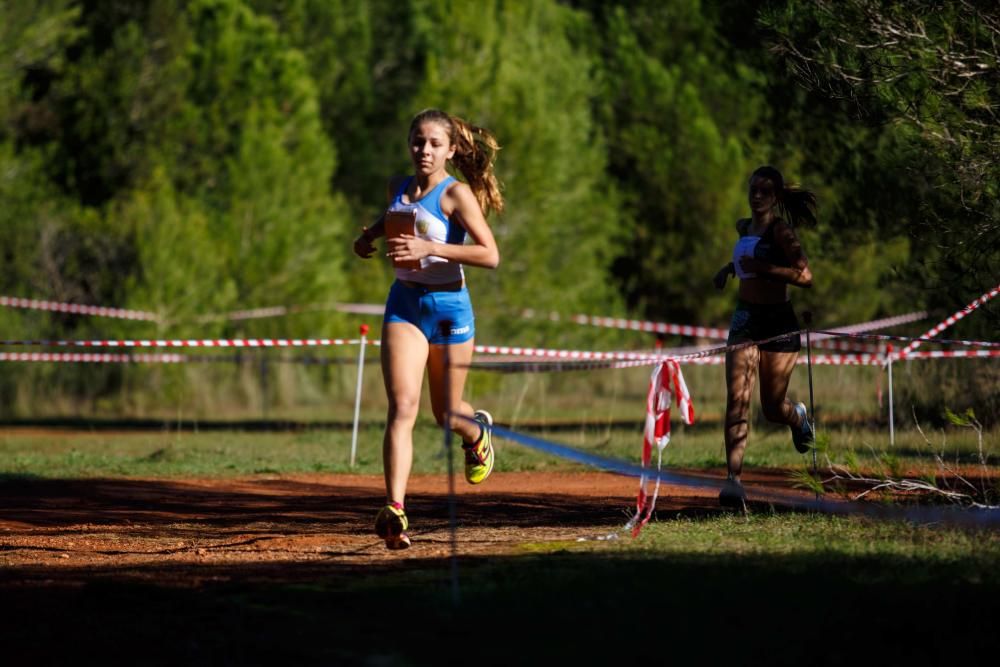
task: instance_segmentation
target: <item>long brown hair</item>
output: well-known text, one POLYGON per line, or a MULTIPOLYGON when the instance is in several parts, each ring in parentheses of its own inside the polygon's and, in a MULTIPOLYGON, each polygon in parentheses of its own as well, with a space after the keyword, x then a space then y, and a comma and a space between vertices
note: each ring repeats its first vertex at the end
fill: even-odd
POLYGON ((484 214, 488 214, 490 210, 500 213, 504 210, 504 202, 499 183, 494 172, 494 162, 500 147, 492 132, 484 128, 473 125, 462 119, 437 109, 430 108, 419 112, 413 119, 410 126, 410 137, 423 122, 435 122, 447 129, 452 144, 456 149, 451 161, 461 173, 472 190, 484 214))
POLYGON ((816 215, 817 201, 815 194, 794 184, 786 186, 782 173, 772 166, 766 165, 756 169, 751 176, 751 181, 756 177, 766 178, 773 182, 778 196, 778 206, 781 217, 794 226, 801 224, 815 225, 817 221, 816 215))

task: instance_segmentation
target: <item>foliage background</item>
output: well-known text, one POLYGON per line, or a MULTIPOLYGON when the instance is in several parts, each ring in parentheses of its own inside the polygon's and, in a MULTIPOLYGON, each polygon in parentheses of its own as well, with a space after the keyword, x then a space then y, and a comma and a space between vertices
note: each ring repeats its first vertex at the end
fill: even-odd
MULTIPOLYGON (((387 177, 408 170, 404 132, 417 110, 435 105, 494 130, 503 145, 497 167, 508 197, 508 212, 492 219, 503 259, 497 272, 469 270, 480 342, 606 348, 650 345, 635 336, 520 317, 523 311, 619 315, 725 327, 735 292, 713 290, 710 278, 728 258, 737 218, 746 214, 745 182, 755 165, 770 163, 820 196, 820 225, 801 231, 817 280, 813 290, 795 292, 796 305, 814 310, 818 326, 833 326, 925 308, 945 316, 997 284, 1000 268, 1000 208, 997 197, 1000 12, 993 3, 965 1, 779 0, 758 3, 643 0, 628 3, 531 1, 383 0, 45 0, 29 3, 0 0, 0 245, 4 252, 0 294, 155 311, 157 324, 0 309, 3 338, 286 336, 352 336, 359 320, 326 309, 240 323, 206 315, 277 305, 382 301, 391 278, 385 262, 357 260, 348 249, 354 234, 381 211, 387 177)), ((0 381, 0 413, 19 416, 40 409, 149 411, 161 396, 178 397, 209 412, 245 402, 252 392, 269 391, 285 403, 323 394, 339 381, 330 374, 284 365, 262 391, 251 358, 237 375, 213 367, 129 369, 5 365, 0 381)), ((996 338, 1000 309, 995 301, 951 331, 957 336, 996 338)), ((998 378, 994 363, 945 398, 994 394, 998 378)))

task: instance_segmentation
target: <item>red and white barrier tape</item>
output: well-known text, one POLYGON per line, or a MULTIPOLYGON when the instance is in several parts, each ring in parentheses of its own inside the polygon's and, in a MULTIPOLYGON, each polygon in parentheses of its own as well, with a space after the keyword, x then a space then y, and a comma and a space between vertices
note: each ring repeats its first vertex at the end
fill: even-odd
POLYGON ((330 304, 311 304, 299 306, 278 306, 234 311, 217 315, 208 315, 197 319, 202 322, 223 320, 238 321, 276 317, 306 312, 333 311, 356 314, 377 315, 383 315, 385 306, 381 304, 351 303, 332 303, 330 304))
POLYGON ((1000 350, 939 350, 935 351, 931 351, 913 352, 903 358, 905 360, 918 359, 957 358, 995 358, 1000 357, 1000 350))
POLYGON ((927 318, 927 311, 916 311, 911 313, 840 327, 836 327, 821 333, 813 332, 812 343, 814 348, 842 351, 877 353, 881 351, 878 346, 850 341, 835 340, 833 339, 842 336, 853 337, 852 334, 874 331, 919 321, 927 318))
MULTIPOLYGON (((882 341, 925 342, 923 341, 944 345, 959 345, 969 347, 982 347, 991 348, 995 347, 1000 348, 1000 342, 996 341, 976 341, 956 339, 921 339, 912 337, 888 335, 884 334, 836 334, 847 336, 853 338, 882 341)), ((818 333, 830 333, 832 332, 820 332, 818 333)))
POLYGON ((135 340, 15 340, 0 341, 0 346, 12 346, 17 345, 32 346, 112 348, 255 348, 318 347, 360 344, 358 339, 323 339, 209 339, 135 340))
MULTIPOLYGON (((475 362, 477 368, 504 371, 541 372, 569 370, 589 370, 603 368, 630 368, 659 363, 670 358, 681 364, 710 365, 725 364, 724 354, 728 351, 787 337, 786 334, 761 341, 714 347, 687 354, 674 355, 652 352, 639 352, 635 353, 615 352, 607 353, 567 350, 486 346, 476 346, 477 353, 501 356, 532 356, 554 359, 558 361, 542 361, 514 360, 475 362)), ((813 363, 819 365, 883 365, 887 362, 884 354, 862 353, 853 354, 813 355, 813 363)), ((953 358, 987 358, 1000 357, 1000 350, 961 351, 912 352, 906 359, 953 358)), ((803 364, 808 363, 806 357, 800 356, 796 363, 803 364)))
MULTIPOLYGON (((97 348, 260 348, 283 347, 310 347, 360 344, 360 339, 325 339, 183 339, 161 340, 0 340, 0 346, 92 347, 97 348)), ((505 356, 544 357, 560 359, 603 360, 647 360, 657 356, 644 352, 603 352, 506 346, 476 345, 474 349, 476 353, 505 356)), ((382 341, 375 339, 366 342, 378 347, 382 341)))
MULTIPOLYGON (((67 313, 129 320, 160 321, 159 315, 151 312, 100 306, 94 306, 6 296, 0 296, 0 306, 25 309, 67 313)), ((358 314, 381 315, 385 309, 383 304, 350 303, 333 303, 331 304, 311 304, 303 306, 279 306, 242 310, 216 315, 203 316, 197 320, 202 322, 222 320, 238 321, 282 316, 303 312, 327 310, 358 314)))
POLYGON ((50 362, 73 363, 184 363, 188 358, 178 354, 128 354, 106 353, 54 353, 32 352, 30 353, 0 353, 0 362, 50 362))
MULTIPOLYGON (((844 341, 828 338, 818 341, 813 338, 812 345, 814 349, 820 349, 845 352, 866 353, 877 353, 881 350, 878 345, 864 343, 851 340, 844 341)), ((803 335, 801 343, 805 347, 805 337, 803 335)))
MULTIPOLYGON (((886 357, 877 354, 863 354, 829 355, 812 355, 812 365, 884 365, 886 357)), ((681 361, 682 364, 705 365, 725 365, 725 357, 715 356, 681 361)), ((808 362, 806 357, 800 356, 796 363, 802 366, 808 362)))
POLYGON ((584 325, 657 333, 724 340, 728 337, 728 330, 719 328, 625 319, 583 315, 572 315, 571 321, 584 325))
POLYGON ((945 329, 951 326, 991 299, 1000 294, 1000 284, 970 303, 964 308, 956 312, 944 320, 911 343, 901 351, 900 356, 905 357, 909 356, 913 350, 920 346, 923 341, 932 338, 945 329))
POLYGON ((88 315, 119 319, 153 321, 160 319, 155 313, 133 310, 48 301, 5 296, 0 296, 0 306, 19 308, 33 310, 38 310, 88 315))
POLYGON ((526 309, 521 312, 521 317, 525 319, 533 319, 539 316, 556 323, 565 320, 584 325, 638 331, 650 333, 658 333, 724 340, 728 335, 728 330, 720 328, 678 324, 579 314, 564 318, 561 314, 554 311, 544 314, 537 313, 532 309, 526 309))
MULTIPOLYGON (((659 333, 725 340, 728 336, 728 329, 690 325, 578 314, 565 319, 578 324, 652 333, 659 333)), ((914 312, 836 328, 835 331, 847 333, 878 330, 926 319, 927 315, 926 311, 916 311, 914 312)), ((546 317, 551 321, 557 322, 563 319, 559 313, 551 312, 546 317)), ((536 316, 535 311, 528 309, 521 312, 523 317, 530 320, 536 316)))
MULTIPOLYGON (((635 320, 578 314, 567 319, 578 324, 712 339, 727 340, 728 329, 669 323, 635 320)), ((836 328, 832 331, 838 334, 882 329, 927 318, 926 310, 836 328)), ((321 305, 253 309, 228 313, 230 319, 250 319, 279 316, 324 307, 321 305)), ((877 347, 845 341, 825 340, 836 336, 816 336, 814 343, 817 348, 850 351, 877 352, 877 347)), ((381 315, 385 307, 380 304, 353 303, 340 303, 329 306, 341 312, 376 315, 381 315)), ((542 352, 535 348, 515 348, 526 352, 516 352, 516 356, 552 356, 546 351, 542 352)), ((506 352, 494 352, 498 348, 508 349, 512 346, 477 346, 476 352, 483 354, 509 354, 506 352)), ((551 311, 546 318, 552 321, 561 321, 561 315, 551 311)), ((535 317, 534 311, 529 309, 522 312, 523 317, 530 319, 535 317)), ((564 358, 594 358, 573 356, 578 353, 570 350, 564 358)))
POLYGON ((199 321, 218 320, 225 319, 234 321, 238 321, 282 316, 294 312, 289 307, 281 306, 271 307, 234 311, 221 315, 212 315, 199 318, 199 321))
POLYGON ((662 355, 658 355, 645 352, 607 352, 553 349, 509 346, 475 345, 473 350, 478 354, 502 356, 529 357, 542 357, 566 360, 602 360, 625 361, 646 361, 654 359, 663 359, 662 355))
POLYGON ((916 311, 914 312, 857 324, 831 328, 827 333, 831 335, 817 335, 813 340, 821 340, 835 334, 838 335, 860 333, 874 331, 914 322, 925 319, 929 316, 926 311, 916 311))
MULTIPOLYGON (((565 318, 553 310, 544 317, 553 322, 567 320, 578 324, 630 330, 723 340, 728 337, 728 329, 700 326, 586 315, 580 314, 565 318)), ((303 306, 281 306, 244 310, 216 316, 207 316, 203 319, 219 319, 244 320, 282 316, 314 310, 335 310, 339 312, 372 315, 382 315, 385 305, 376 303, 337 303, 333 304, 315 304, 303 306)), ((836 328, 837 333, 846 333, 878 330, 927 318, 926 310, 836 328)), ((817 348, 847 351, 878 352, 878 347, 845 341, 822 340, 833 336, 817 336, 814 342, 817 348)), ((520 314, 526 319, 532 319, 539 315, 533 310, 527 309, 520 314)), ((493 354, 484 350, 483 354, 493 354)))
MULTIPOLYGON (((317 347, 359 344, 360 339, 178 339, 156 340, 0 340, 0 346, 23 346, 137 348, 256 348, 317 347)), ((733 346, 718 346, 686 354, 674 355, 654 352, 602 351, 574 350, 509 346, 475 345, 474 350, 477 354, 513 357, 539 357, 563 360, 659 362, 667 358, 685 361, 718 354, 747 345, 741 344, 733 346)), ((940 341, 951 343, 990 347, 1000 347, 1000 343, 988 341, 940 341)), ((881 336, 870 336, 876 338, 891 340, 914 340, 903 337, 881 336)), ((382 341, 375 339, 367 342, 378 347, 382 341)), ((772 339, 786 338, 787 334, 772 339)), ((757 341, 758 345, 768 341, 757 341)))
MULTIPOLYGON (((885 354, 869 354, 852 354, 812 355, 812 365, 863 365, 884 366, 888 360, 885 354)), ((910 353, 904 360, 938 359, 943 358, 1000 358, 1000 350, 955 350, 953 351, 925 351, 910 353)), ((680 362, 701 365, 720 365, 725 363, 725 357, 708 357, 680 362)), ((808 360, 803 355, 796 360, 799 365, 807 364, 808 360)), ((897 359, 897 355, 892 355, 897 359)))
MULTIPOLYGON (((672 399, 676 401, 684 423, 691 425, 695 421, 694 407, 679 364, 674 360, 667 360, 653 368, 649 383, 641 461, 644 471, 650 466, 652 447, 656 446, 658 454, 657 471, 662 468, 662 454, 670 439, 671 431, 670 416, 672 399)), ((632 529, 632 536, 636 537, 644 526, 650 519, 654 510, 660 487, 660 479, 657 475, 652 495, 648 493, 649 477, 644 473, 640 477, 636 506, 636 513, 625 527, 632 529)))
MULTIPOLYGON (((585 315, 573 315, 569 320, 579 324, 724 340, 728 337, 728 329, 585 315)), ((0 306, 71 313, 132 320, 159 321, 159 316, 152 312, 9 297, 0 295, 0 306)), ((384 306, 380 304, 354 303, 334 303, 330 304, 312 304, 301 306, 280 306, 241 310, 223 314, 206 316, 200 319, 204 321, 223 319, 238 321, 282 316, 295 313, 322 310, 335 310, 341 312, 378 315, 383 312, 384 306)), ((914 321, 926 317, 926 313, 922 311, 838 328, 830 332, 840 334, 874 330, 914 321)), ((855 343, 839 341, 823 341, 831 335, 817 335, 815 344, 817 348, 874 352, 878 350, 864 348, 855 343)), ((518 356, 551 356, 546 352, 537 352, 532 348, 516 348, 527 351, 518 352, 518 356)), ((608 357, 578 356, 577 352, 569 352, 568 356, 556 355, 565 358, 603 359, 608 357)), ((507 354, 491 350, 497 346, 483 346, 476 351, 485 354, 507 354)), ((548 315, 549 320, 560 321, 560 314, 553 312, 548 315)), ((525 317, 534 317, 534 311, 526 310, 521 314, 525 317)), ((161 346, 178 347, 191 345, 158 345, 144 345, 154 347, 161 346)), ((34 342, 31 344, 50 344, 46 342, 34 342)))
MULTIPOLYGON (((725 356, 681 357, 669 357, 650 355, 630 360, 607 360, 559 359, 555 361, 475 361, 473 367, 489 370, 508 370, 512 372, 548 372, 557 371, 631 368, 660 363, 670 358, 680 364, 709 365, 721 365, 725 363, 725 356)), ((21 353, 0 353, 0 362, 133 363, 183 363, 195 361, 233 362, 235 358, 206 357, 201 355, 189 356, 178 354, 146 354, 25 352, 21 353)), ((847 354, 843 355, 813 355, 812 360, 813 365, 862 365, 883 366, 887 361, 885 355, 869 354, 847 354)), ((906 360, 950 358, 1000 358, 1000 350, 956 350, 952 351, 918 351, 907 356, 906 360)), ((800 355, 796 363, 806 365, 807 359, 800 355)), ((317 363, 312 359, 290 360, 305 363, 317 363)), ((252 346, 232 346, 232 348, 247 348, 252 346)))
MULTIPOLYGON (((613 363, 603 366, 619 368, 663 363, 668 359, 682 363, 723 354, 729 351, 789 338, 805 332, 799 331, 781 334, 764 340, 743 342, 732 345, 724 345, 707 348, 692 353, 677 355, 668 355, 660 353, 636 352, 592 352, 588 351, 488 346, 475 346, 475 352, 483 354, 491 354, 501 356, 536 356, 556 359, 567 362, 575 362, 580 361, 597 366, 599 362, 606 361, 613 363)), ((498 363, 492 365, 493 369, 501 370, 504 364, 498 363)), ((505 362, 511 364, 517 362, 505 362)))

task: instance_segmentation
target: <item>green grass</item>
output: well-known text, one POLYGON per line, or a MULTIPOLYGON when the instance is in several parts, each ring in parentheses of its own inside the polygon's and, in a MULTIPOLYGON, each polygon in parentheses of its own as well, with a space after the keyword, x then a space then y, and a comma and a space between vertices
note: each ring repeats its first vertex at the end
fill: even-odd
MULTIPOLYGON (((231 476, 261 473, 350 472, 381 473, 382 424, 370 423, 359 430, 356 467, 350 468, 351 430, 343 429, 267 432, 225 431, 124 433, 78 432, 6 433, 0 437, 0 475, 63 478, 110 476, 168 477, 179 476, 231 476)), ((856 460, 860 469, 898 475, 912 469, 933 470, 935 453, 950 463, 974 464, 978 459, 978 445, 973 431, 950 426, 945 430, 927 432, 931 445, 916 431, 900 431, 893 447, 889 446, 887 432, 847 427, 820 433, 832 461, 856 460)), ((592 427, 531 430, 534 435, 600 455, 637 462, 641 446, 641 423, 631 427, 592 427)), ((725 465, 721 426, 688 428, 675 425, 672 440, 666 449, 664 465, 688 468, 720 467, 725 465)), ((761 424, 752 429, 744 466, 801 468, 811 464, 811 457, 799 455, 792 449, 787 429, 761 424)), ((498 438, 498 471, 574 469, 581 467, 498 438)), ((415 473, 437 473, 447 470, 442 433, 432 422, 420 421, 415 431, 415 473)), ((992 467, 997 464, 1000 433, 992 432, 984 435, 984 450, 992 467)))
MULTIPOLYGON (((111 475, 156 476, 192 475, 209 476, 279 472, 350 471, 350 429, 341 428, 269 433, 213 430, 200 432, 172 430, 179 423, 217 427, 224 421, 263 419, 350 424, 353 415, 355 368, 351 366, 312 370, 310 391, 293 392, 283 401, 253 393, 254 382, 246 381, 244 400, 224 404, 207 384, 198 394, 158 395, 156 402, 123 410, 116 404, 67 412, 67 406, 53 403, 56 416, 72 415, 84 426, 88 420, 142 418, 162 421, 164 431, 118 435, 94 434, 36 435, 9 434, 0 437, 0 474, 69 477, 111 475)), ((474 370, 469 376, 465 396, 474 406, 486 406, 503 425, 606 456, 636 461, 640 451, 649 367, 557 373, 500 374, 474 370)), ((820 433, 834 462, 856 459, 863 470, 904 470, 908 466, 933 462, 933 455, 940 454, 950 463, 971 464, 979 459, 974 432, 939 419, 947 406, 959 413, 986 400, 969 394, 967 403, 944 404, 920 422, 932 444, 914 430, 914 419, 907 406, 897 404, 897 438, 890 448, 885 406, 878 407, 875 381, 886 381, 874 368, 824 366, 815 368, 815 394, 820 433)), ((688 429, 674 420, 672 441, 665 452, 665 465, 700 468, 725 465, 721 421, 725 403, 724 370, 718 366, 686 366, 684 372, 693 397, 698 423, 688 429)), ((385 396, 378 366, 366 366, 356 472, 377 473, 381 470, 381 426, 385 413, 385 396)), ((793 451, 787 430, 762 421, 756 395, 752 407, 753 425, 745 461, 746 467, 801 467, 812 462, 793 451)), ((440 472, 446 469, 441 432, 429 421, 429 394, 425 385, 415 440, 415 472, 440 472)), ((500 471, 567 468, 565 463, 500 440, 498 466, 500 471)), ((928 368, 916 363, 898 368, 896 382, 899 391, 922 380, 928 368)), ((794 400, 808 400, 808 376, 801 367, 793 374, 788 395, 794 400)), ((1000 427, 995 427, 984 436, 984 447, 993 465, 1000 456, 1000 427)), ((978 368, 970 362, 954 371, 978 368)), ((271 385, 295 386, 291 379, 271 385)), ((294 368, 280 365, 281 373, 291 373, 294 368)))
MULTIPOLYGON (((636 540, 536 541, 521 544, 516 555, 459 558, 460 602, 453 602, 448 558, 345 565, 337 560, 283 564, 261 571, 205 563, 194 586, 160 586, 113 570, 88 571, 83 585, 4 585, 0 637, 11 664, 71 661, 84 646, 108 663, 185 664, 325 664, 430 665, 469 661, 477 665, 546 664, 694 663, 846 665, 862 661, 892 664, 981 664, 995 654, 993 607, 1000 591, 1000 533, 807 514, 758 512, 750 515, 659 515, 636 540)), ((231 431, 117 433, 8 432, 0 437, 0 478, 177 477, 349 471, 350 429, 315 430, 270 433, 231 431)), ((533 423, 532 434, 605 456, 638 461, 648 368, 616 373, 512 376, 472 373, 466 396, 518 430, 533 423)), ((816 383, 822 437, 833 461, 855 460, 862 469, 889 472, 934 466, 933 454, 964 465, 976 462, 979 447, 971 429, 923 424, 930 445, 900 416, 895 446, 890 448, 887 427, 833 426, 846 417, 878 422, 872 369, 819 368, 816 383)), ((724 466, 720 418, 725 393, 720 368, 685 369, 701 425, 675 426, 664 464, 688 469, 724 466)), ((793 452, 787 430, 754 422, 745 466, 801 469, 812 461, 793 452)), ((356 473, 380 473, 384 397, 375 377, 368 377, 356 473)), ((415 473, 446 471, 441 432, 423 416, 415 432, 415 473)), ((500 440, 498 470, 567 470, 581 467, 500 440)), ((269 418, 347 419, 354 395, 346 392, 336 404, 268 405, 269 418)), ((165 428, 182 419, 265 417, 252 403, 246 411, 208 413, 166 406, 165 428)), ((996 466, 1000 430, 984 433, 984 450, 996 466)), ((793 375, 792 396, 804 398, 806 375, 793 375)))
MULTIPOLYGON (((860 645, 867 660, 914 664, 978 663, 993 652, 991 609, 1000 591, 1000 533, 845 517, 764 511, 749 515, 662 513, 635 539, 525 542, 515 555, 459 558, 459 600, 452 599, 451 562, 445 557, 344 566, 338 559, 264 566, 263 573, 243 565, 206 564, 198 569, 198 585, 156 585, 154 572, 123 577, 115 569, 87 571, 85 584, 33 586, 3 584, 15 572, 0 573, 0 637, 12 662, 67 662, 84 645, 99 651, 104 661, 155 664, 330 664, 431 665, 472 660, 478 665, 540 664, 619 664, 622 660, 841 665, 856 661, 860 645)), ((7 434, 0 441, 0 481, 21 475, 60 478, 123 476, 170 477, 348 470, 350 431, 337 429, 278 433, 238 432, 7 434)), ((547 437, 605 455, 637 459, 640 433, 637 429, 584 428, 543 433, 547 437)), ((721 465, 721 435, 713 428, 676 428, 667 463, 686 466, 721 465)), ((782 430, 755 429, 749 465, 802 465, 782 430)), ((416 430, 417 472, 444 472, 440 430, 423 421, 416 430)), ((569 469, 573 466, 502 441, 500 464, 502 470, 569 469)), ((886 436, 880 431, 846 429, 829 433, 831 452, 855 451, 859 459, 886 436)), ((358 472, 380 472, 381 425, 372 424, 361 430, 358 472)), ((977 449, 967 430, 933 433, 955 457, 969 457, 977 449)), ((893 455, 904 462, 928 457, 918 433, 902 432, 893 455)))
POLYGON ((900 560, 912 562, 914 567, 902 572, 883 571, 879 574, 887 581, 909 582, 925 579, 927 574, 937 569, 953 568, 948 577, 955 581, 1000 585, 1000 573, 990 565, 1000 562, 1000 531, 984 532, 949 530, 894 521, 875 521, 852 517, 792 513, 777 514, 753 513, 747 516, 728 514, 706 519, 671 517, 649 525, 637 540, 619 540, 612 546, 627 554, 691 556, 747 558, 776 558, 783 557, 820 558, 843 562, 900 560))

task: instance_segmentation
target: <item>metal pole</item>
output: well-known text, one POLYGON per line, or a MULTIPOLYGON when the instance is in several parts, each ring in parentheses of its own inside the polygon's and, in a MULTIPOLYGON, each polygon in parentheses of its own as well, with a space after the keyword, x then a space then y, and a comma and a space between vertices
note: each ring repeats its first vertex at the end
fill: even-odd
MULTIPOLYGON (((814 406, 814 394, 811 355, 811 331, 812 315, 811 311, 803 311, 803 319, 806 325, 807 360, 808 380, 810 404, 809 409, 809 415, 812 419, 812 427, 814 440, 812 448, 813 470, 813 474, 818 480, 816 445, 817 427, 817 423, 814 406)), ((815 495, 819 500, 819 492, 815 495)))
POLYGON ((367 323, 360 326, 360 346, 358 364, 356 395, 352 436, 350 460, 350 467, 353 468, 355 464, 359 423, 359 418, 362 389, 363 372, 365 356, 366 336, 369 330, 367 323))
POLYGON ((893 348, 891 343, 887 345, 887 360, 888 382, 889 427, 890 435, 890 447, 894 447, 894 413, 893 390, 893 375, 892 370, 893 348))
MULTIPOLYGON (((450 424, 451 414, 451 406, 447 403, 444 421, 444 445, 447 455, 448 469, 449 513, 451 548, 451 587, 453 603, 457 608, 460 602, 460 592, 457 553, 457 504, 456 499, 452 439, 452 430, 450 424)), ((446 343, 443 347, 444 355, 444 393, 446 400, 450 401, 450 348, 446 343)), ((439 325, 444 336, 449 336, 452 324, 450 320, 444 320, 439 325)))
POLYGON ((261 400, 261 409, 262 419, 265 420, 268 418, 268 362, 266 351, 262 351, 260 357, 260 378, 261 400))

